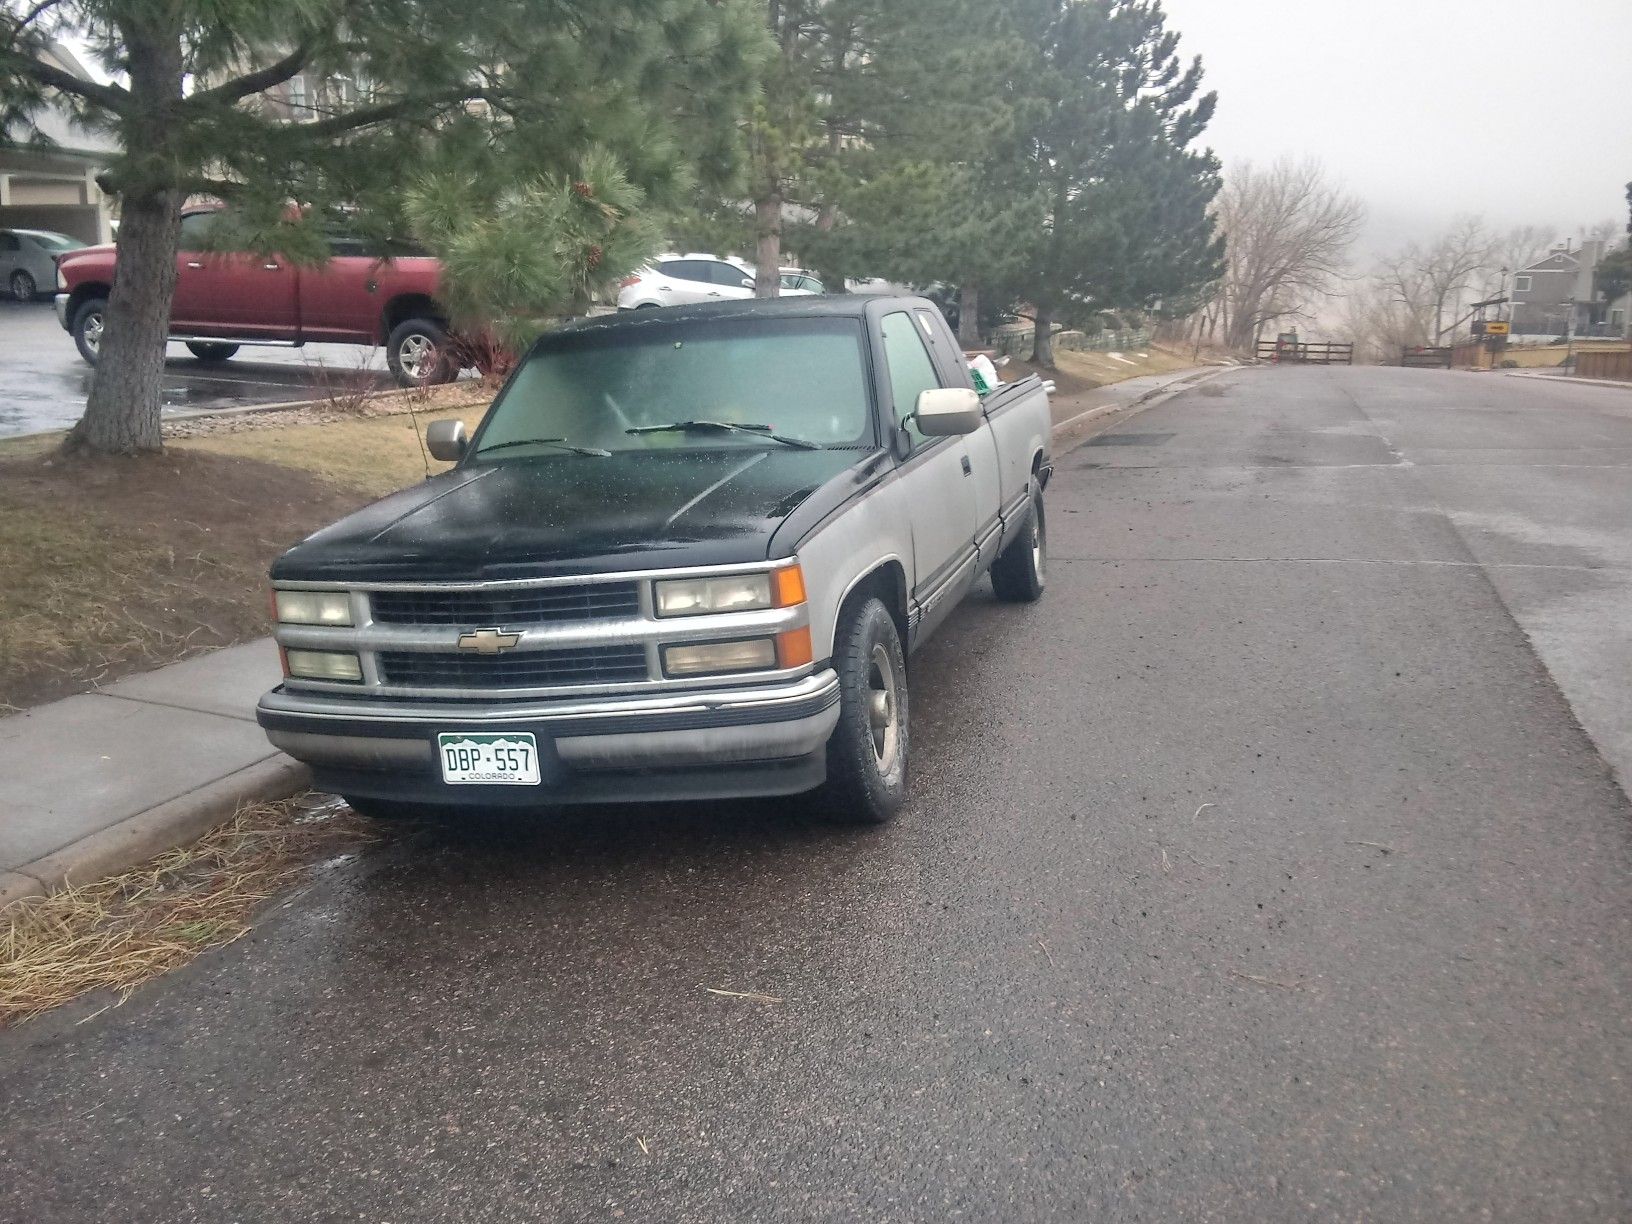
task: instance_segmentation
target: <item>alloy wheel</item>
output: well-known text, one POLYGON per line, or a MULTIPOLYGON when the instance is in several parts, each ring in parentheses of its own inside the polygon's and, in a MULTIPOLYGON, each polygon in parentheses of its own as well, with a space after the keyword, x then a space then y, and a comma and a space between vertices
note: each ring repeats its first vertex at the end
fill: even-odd
POLYGON ((875 643, 872 648, 868 677, 868 720, 874 756, 880 773, 887 774, 893 769, 899 752, 900 739, 899 702, 896 673, 888 651, 882 643, 875 643))
POLYGON ((409 378, 415 381, 423 381, 434 367, 436 348, 434 342, 428 337, 418 333, 404 338, 399 346, 398 353, 400 367, 409 378))

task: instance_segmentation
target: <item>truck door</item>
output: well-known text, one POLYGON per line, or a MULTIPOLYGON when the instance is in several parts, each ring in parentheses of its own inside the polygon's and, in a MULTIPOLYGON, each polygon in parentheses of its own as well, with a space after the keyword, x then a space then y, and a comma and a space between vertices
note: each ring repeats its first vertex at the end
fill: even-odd
POLYGON ((378 342, 385 299, 380 285, 391 275, 393 264, 374 253, 362 241, 352 237, 331 235, 328 239, 331 259, 323 266, 303 269, 299 276, 299 325, 302 340, 369 344, 378 342))
POLYGON ((247 339, 292 340, 298 338, 297 273, 293 265, 282 255, 260 255, 249 252, 205 250, 206 237, 218 214, 213 211, 188 214, 182 218, 177 258, 177 286, 171 312, 171 330, 174 334, 236 337, 247 339))
MULTIPOLYGON (((974 545, 979 555, 979 570, 983 571, 995 560, 1001 539, 1002 520, 999 511, 1002 495, 1001 485, 1002 475, 998 446, 989 422, 984 420, 980 428, 963 438, 974 495, 974 545)), ((943 316, 937 311, 918 307, 914 313, 932 353, 943 386, 974 389, 962 351, 943 316)))
POLYGON ((924 437, 909 420, 921 392, 943 386, 922 327, 910 311, 887 313, 881 321, 881 339, 894 421, 905 426, 912 447, 899 472, 914 510, 911 526, 914 568, 912 598, 921 608, 917 637, 926 637, 953 608, 972 583, 975 571, 976 496, 970 457, 963 437, 924 437))

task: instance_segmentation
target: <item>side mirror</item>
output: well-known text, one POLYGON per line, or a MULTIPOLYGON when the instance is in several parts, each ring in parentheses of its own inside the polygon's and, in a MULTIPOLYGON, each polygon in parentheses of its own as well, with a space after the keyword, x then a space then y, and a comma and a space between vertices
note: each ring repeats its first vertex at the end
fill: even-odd
POLYGON ((929 389, 921 393, 917 401, 914 418, 920 432, 926 436, 966 435, 978 428, 982 416, 980 398, 974 390, 965 388, 929 389))
POLYGON ((464 456, 468 446, 468 440, 465 423, 461 420, 442 420, 430 423, 426 430, 427 447, 433 457, 443 462, 456 462, 464 456))

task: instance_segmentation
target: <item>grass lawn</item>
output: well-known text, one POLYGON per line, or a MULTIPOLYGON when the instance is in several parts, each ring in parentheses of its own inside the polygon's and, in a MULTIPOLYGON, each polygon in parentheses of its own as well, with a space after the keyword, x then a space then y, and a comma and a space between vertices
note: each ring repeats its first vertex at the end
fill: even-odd
MULTIPOLYGON (((93 688, 123 676, 266 633, 266 568, 279 552, 316 529, 386 493, 423 480, 427 469, 410 416, 391 415, 263 428, 264 419, 251 427, 172 442, 162 455, 122 460, 66 459, 38 440, 0 446, 0 703, 0 714, 93 688)), ((473 427, 484 407, 432 410, 435 416, 461 415, 473 427)))
POLYGON ((215 434, 172 443, 177 450, 232 456, 295 468, 336 485, 378 497, 421 481, 429 474, 446 470, 449 465, 431 459, 421 446, 424 426, 431 420, 460 417, 473 432, 485 408, 417 414, 417 418, 406 415, 293 425, 277 429, 215 434))

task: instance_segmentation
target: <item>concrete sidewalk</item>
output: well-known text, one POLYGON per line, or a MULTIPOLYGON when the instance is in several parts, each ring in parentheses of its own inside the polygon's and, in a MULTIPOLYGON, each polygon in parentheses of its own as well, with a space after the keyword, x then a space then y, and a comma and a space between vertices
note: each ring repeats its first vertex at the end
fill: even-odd
POLYGON ((256 699, 281 678, 276 649, 269 638, 199 657, 0 720, 0 903, 88 881, 190 840, 232 813, 240 803, 295 794, 305 783, 305 769, 273 749, 253 719, 256 699))
POLYGON ((1052 403, 1055 433, 1059 434, 1069 429, 1115 412, 1143 404, 1161 394, 1238 367, 1232 363, 1193 367, 1161 374, 1143 375, 1068 396, 1057 396, 1052 403))

